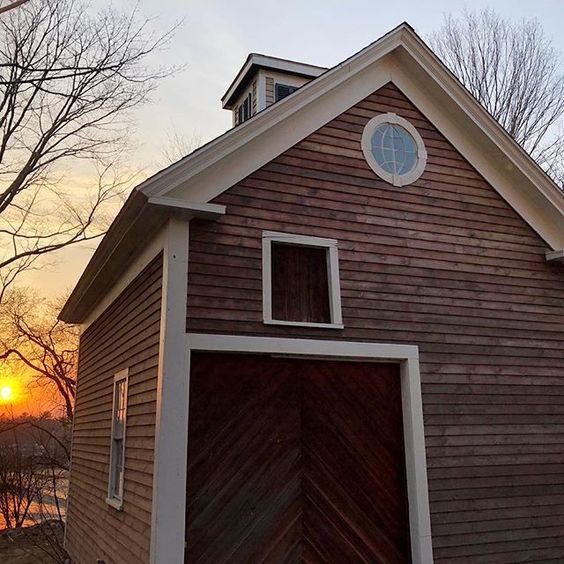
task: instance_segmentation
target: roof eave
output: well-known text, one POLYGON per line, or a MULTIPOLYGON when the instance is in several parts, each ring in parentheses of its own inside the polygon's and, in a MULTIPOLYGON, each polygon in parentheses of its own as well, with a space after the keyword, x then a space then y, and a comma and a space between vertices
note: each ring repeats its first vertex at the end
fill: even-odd
POLYGON ((409 55, 415 59, 436 82, 443 86, 472 120, 478 124, 482 131, 512 160, 513 164, 524 172, 530 181, 541 191, 543 196, 564 215, 564 197, 562 191, 540 166, 521 145, 517 143, 497 121, 472 95, 435 54, 431 51, 414 31, 410 29, 410 32, 405 34, 402 46, 409 55))
POLYGON ((560 262, 564 263, 564 249, 560 249, 562 250, 550 251, 546 252, 546 260, 549 261, 560 262))
POLYGON ((149 198, 138 190, 134 190, 99 245, 71 294, 64 305, 58 318, 68 323, 82 323, 97 303, 100 297, 110 290, 125 269, 130 265, 146 244, 164 225, 171 215, 179 215, 188 220, 196 217, 206 219, 216 219, 225 213, 225 207, 213 204, 191 203, 164 197, 156 198, 149 198))
POLYGON ((271 123, 283 119, 284 114, 288 114, 306 105, 315 99, 320 91, 323 91, 339 71, 343 70, 345 75, 359 71, 373 62, 372 50, 377 49, 377 58, 383 57, 401 45, 402 32, 412 29, 408 24, 404 23, 370 45, 300 88, 298 92, 268 107, 239 126, 229 130, 179 161, 157 173, 138 186, 139 190, 149 196, 161 195, 176 188, 246 143, 249 138, 253 138, 271 127, 271 123))

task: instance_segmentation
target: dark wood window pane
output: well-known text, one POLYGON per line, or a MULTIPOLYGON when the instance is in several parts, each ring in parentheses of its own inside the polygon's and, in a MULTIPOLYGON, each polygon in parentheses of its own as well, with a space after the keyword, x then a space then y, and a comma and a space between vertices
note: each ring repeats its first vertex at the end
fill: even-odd
POLYGON ((273 242, 271 249, 272 305, 272 317, 276 320, 325 323, 331 323, 327 263, 327 249, 323 248, 289 245, 273 242))
POLYGON ((275 84, 275 101, 277 102, 282 99, 288 96, 297 90, 298 88, 294 86, 285 85, 281 84, 275 84))

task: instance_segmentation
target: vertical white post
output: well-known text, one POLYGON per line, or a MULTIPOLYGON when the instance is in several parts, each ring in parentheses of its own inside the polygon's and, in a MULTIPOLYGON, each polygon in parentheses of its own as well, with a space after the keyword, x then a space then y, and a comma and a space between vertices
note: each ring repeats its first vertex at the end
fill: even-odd
POLYGON ((408 358, 401 363, 402 401, 407 482, 409 506, 409 514, 411 537, 411 545, 413 564, 432 564, 433 560, 429 505, 423 415, 419 365, 418 358, 408 358))
POLYGON ((185 497, 187 462, 188 422, 188 380, 189 358, 186 342, 186 327, 189 221, 172 217, 165 228, 163 267, 163 282, 158 373, 156 433, 154 464, 150 564, 178 564, 184 562, 185 524, 185 497))

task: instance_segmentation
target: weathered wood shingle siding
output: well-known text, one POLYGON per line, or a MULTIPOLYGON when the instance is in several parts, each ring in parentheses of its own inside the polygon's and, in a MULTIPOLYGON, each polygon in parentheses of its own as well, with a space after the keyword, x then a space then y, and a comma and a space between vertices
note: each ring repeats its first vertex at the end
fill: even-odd
POLYGON ((76 411, 74 424, 68 518, 67 547, 72 559, 78 564, 92 563, 101 558, 109 564, 136 564, 148 562, 150 536, 157 378, 162 280, 162 256, 159 256, 136 278, 107 310, 81 336, 76 411), (128 409, 127 413, 124 496, 123 511, 118 511, 106 504, 110 445, 113 375, 123 368, 129 368, 128 409))
POLYGON ((418 344, 420 351, 434 549, 436 562, 508 562, 564 558, 564 266, 545 262, 546 244, 403 95, 390 83, 218 197, 215 202, 227 205, 227 215, 214 223, 193 222, 191 227, 187 326, 189 331, 357 340, 418 344), (261 264, 261 230, 273 230, 338 239, 344 325, 343 331, 262 325, 261 264), (378 179, 364 159, 359 145, 364 124, 374 115, 392 111, 412 122, 424 139, 429 155, 426 171, 416 183, 399 189, 378 179))

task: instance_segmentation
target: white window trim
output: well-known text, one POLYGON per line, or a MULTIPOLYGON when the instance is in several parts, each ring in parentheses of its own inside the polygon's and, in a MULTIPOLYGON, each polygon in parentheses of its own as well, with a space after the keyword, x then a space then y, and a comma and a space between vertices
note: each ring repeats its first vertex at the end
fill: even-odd
POLYGON ((318 328, 344 329, 342 318, 338 252, 337 240, 310 236, 270 231, 263 231, 262 238, 262 278, 263 300, 263 320, 264 324, 318 328), (284 243, 299 246, 307 246, 327 249, 327 269, 329 289, 330 313, 331 323, 298 322, 272 319, 272 289, 271 246, 273 242, 284 243))
MULTIPOLYGON (((414 345, 408 345, 330 340, 254 337, 231 335, 187 334, 186 340, 188 351, 247 353, 256 354, 288 355, 300 358, 312 358, 338 360, 386 361, 398 362, 400 367, 403 425, 412 562, 416 564, 433 564, 433 559, 423 414, 418 347, 414 345)), ((177 494, 177 488, 185 487, 187 475, 183 475, 175 484, 171 483, 166 486, 177 494)), ((182 545, 177 548, 180 555, 183 549, 182 545)), ((188 367, 188 383, 190 378, 190 371, 188 367)))
POLYGON ((124 424, 122 446, 122 458, 125 469, 126 434, 127 424, 128 392, 129 369, 123 369, 114 375, 112 386, 112 393, 113 397, 112 406, 112 419, 110 443, 110 454, 108 480, 108 486, 106 503, 116 509, 121 511, 123 507, 124 477, 125 472, 123 472, 120 480, 119 489, 120 495, 116 496, 112 494, 113 487, 112 487, 114 455, 113 445, 115 420, 116 400, 116 385, 118 382, 125 381, 124 393, 125 395, 125 401, 124 424))
POLYGON ((385 181, 395 186, 401 187, 415 182, 422 174, 425 168, 427 159, 427 152, 422 138, 418 131, 410 122, 394 113, 387 113, 378 115, 368 121, 363 131, 361 145, 364 156, 372 170, 385 181), (411 134, 417 146, 417 162, 415 167, 411 172, 401 175, 392 174, 384 170, 376 160, 372 152, 372 137, 377 127, 385 123, 395 124, 402 127, 411 134))

